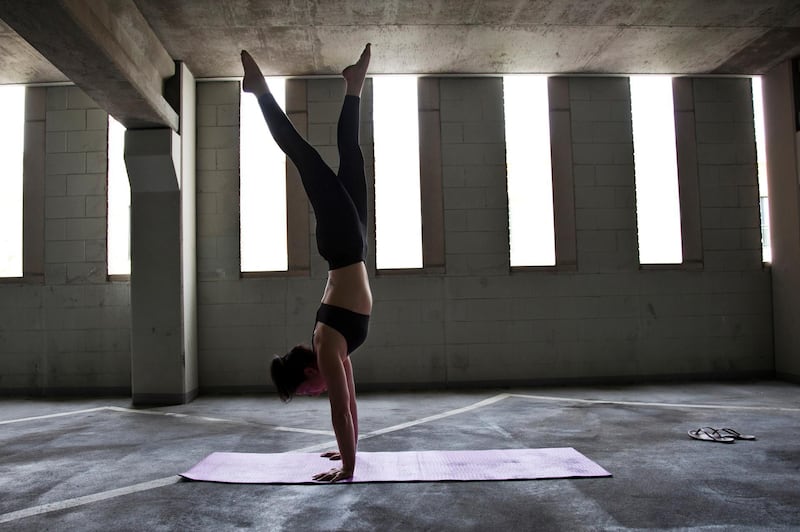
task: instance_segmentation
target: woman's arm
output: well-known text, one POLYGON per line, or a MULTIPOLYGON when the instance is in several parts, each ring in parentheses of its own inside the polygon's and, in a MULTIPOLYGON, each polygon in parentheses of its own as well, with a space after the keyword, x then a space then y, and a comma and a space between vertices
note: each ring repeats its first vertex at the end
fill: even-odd
MULTIPOLYGON (((343 362, 343 364, 348 385, 349 396, 350 412, 353 424, 353 436, 357 451, 359 431, 357 409, 355 389, 351 362, 348 356, 343 362)), ((319 456, 327 458, 331 460, 341 460, 341 454, 337 451, 326 451, 319 456)))
POLYGON ((343 362, 348 387, 350 404, 350 412, 353 423, 353 428, 354 440, 357 448, 358 444, 359 430, 356 397, 354 381, 351 361, 349 355, 343 362))
MULTIPOLYGON (((335 481, 352 477, 355 466, 356 453, 355 426, 350 407, 351 403, 349 386, 345 366, 346 354, 343 361, 336 349, 323 349, 318 349, 318 367, 326 382, 331 409, 331 415, 332 423, 342 461, 342 467, 314 476, 315 480, 335 481)), ((321 341, 318 345, 325 345, 327 342, 321 341)))

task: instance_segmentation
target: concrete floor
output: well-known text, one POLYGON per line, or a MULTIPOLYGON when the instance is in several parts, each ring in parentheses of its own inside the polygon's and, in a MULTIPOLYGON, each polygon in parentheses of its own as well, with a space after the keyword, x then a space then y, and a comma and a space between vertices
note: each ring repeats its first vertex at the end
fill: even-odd
POLYGON ((325 449, 333 442, 326 399, 299 398, 285 406, 274 397, 207 396, 183 406, 132 410, 126 398, 79 400, 0 399, 0 530, 145 530, 152 532, 165 530, 619 530, 642 529, 754 530, 800 530, 800 386, 778 382, 761 382, 531 389, 362 394, 359 399, 362 451, 573 447, 611 472, 614 478, 530 481, 360 484, 354 485, 230 485, 181 481, 178 476, 212 451, 271 452, 325 449), (687 436, 687 430, 707 425, 732 427, 759 437, 758 441, 721 444, 694 441, 687 436))

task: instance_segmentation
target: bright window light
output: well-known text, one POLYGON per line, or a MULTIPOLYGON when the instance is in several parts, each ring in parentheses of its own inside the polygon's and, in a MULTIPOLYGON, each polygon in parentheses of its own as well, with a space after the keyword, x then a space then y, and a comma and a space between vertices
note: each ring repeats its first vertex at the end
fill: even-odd
POLYGON ((108 204, 107 227, 108 240, 107 247, 108 275, 129 275, 131 271, 130 252, 130 202, 131 198, 130 189, 130 184, 124 159, 124 139, 126 128, 109 115, 108 122, 108 204))
POLYGON ((510 266, 555 266, 555 248, 548 90, 546 76, 524 75, 503 76, 509 222, 510 254, 510 266))
POLYGON ((678 264, 682 262, 682 252, 674 114, 671 76, 647 76, 630 77, 634 151, 636 203, 639 246, 639 260, 641 264, 678 264))
POLYGON ((758 181, 761 221, 762 253, 762 260, 768 263, 772 261, 770 236, 768 192, 764 125, 762 80, 760 76, 752 77, 752 92, 757 155, 758 181))
MULTIPOLYGON (((242 93, 240 116, 240 232, 241 272, 287 271, 288 267, 286 193, 286 157, 271 136, 256 98, 252 94, 242 93)), ((266 81, 274 98, 281 108, 285 108, 285 78, 267 77, 266 81)))
POLYGON ((2 193, 0 193, 0 277, 22 277, 23 273, 22 245, 23 223, 23 165, 25 106, 25 86, 1 86, 0 91, 0 115, 3 119, 0 123, 0 160, 3 164, 0 168, 0 177, 2 184, 2 193))
POLYGON ((375 76, 373 80, 373 114, 375 173, 376 263, 378 269, 421 268, 423 264, 422 257, 421 215, 417 78, 413 76, 375 76))

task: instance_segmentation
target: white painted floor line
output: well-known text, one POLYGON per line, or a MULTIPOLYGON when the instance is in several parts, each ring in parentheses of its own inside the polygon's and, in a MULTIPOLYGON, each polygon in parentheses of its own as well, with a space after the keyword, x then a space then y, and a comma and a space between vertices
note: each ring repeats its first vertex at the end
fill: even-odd
POLYGON ((335 433, 331 430, 324 430, 310 429, 289 427, 277 426, 275 427, 270 427, 274 430, 280 431, 301 433, 310 434, 329 436, 335 436, 335 433))
POLYGON ((234 420, 202 416, 198 416, 187 414, 168 412, 153 410, 147 410, 127 408, 121 407, 109 406, 108 409, 113 411, 120 412, 137 414, 152 415, 180 418, 197 419, 205 421, 240 424, 250 424, 249 422, 238 420, 234 420))
MULTIPOLYGON (((262 426, 257 423, 241 420, 234 420, 210 417, 150 410, 142 410, 119 407, 107 407, 108 409, 119 412, 139 414, 156 415, 205 421, 236 424, 252 426, 262 426)), ((302 433, 329 436, 334 435, 333 431, 327 431, 315 429, 310 429, 290 427, 264 425, 263 428, 277 431, 302 433)))
POLYGON ((323 451, 334 451, 338 448, 336 440, 330 441, 301 448, 293 450, 286 452, 301 453, 323 451))
POLYGON ((383 429, 379 429, 368 433, 359 438, 360 440, 377 436, 393 432, 421 424, 449 417, 474 410, 493 404, 509 397, 509 394, 502 393, 478 402, 468 406, 448 411, 442 413, 395 425, 383 429))
MULTIPOLYGON (((503 393, 498 395, 491 397, 468 406, 425 417, 369 432, 369 433, 359 435, 359 441, 381 435, 397 431, 414 426, 445 418, 467 412, 498 402, 508 397, 508 394, 503 393)), ((305 447, 291 451, 289 452, 313 452, 325 450, 335 450, 338 443, 334 440, 327 442, 305 447)))
MULTIPOLYGON (((136 409, 114 406, 103 406, 101 407, 73 411, 0 421, 0 425, 38 420, 103 411, 110 411, 117 412, 160 416, 191 419, 213 422, 252 425, 259 425, 256 423, 245 421, 177 413, 149 410, 136 409)), ((265 425, 264 428, 278 431, 330 436, 334 435, 333 431, 279 426, 273 426, 265 425)))
POLYGON ((0 425, 46 419, 66 416, 101 411, 112 407, 97 407, 95 408, 65 412, 22 418, 0 421, 0 425))
POLYGON ((52 503, 45 504, 25 509, 4 514, 0 514, 0 523, 5 523, 50 512, 64 510, 109 499, 138 492, 145 491, 169 485, 182 481, 182 477, 176 475, 155 480, 132 485, 126 487, 52 503))
POLYGON ((512 394, 507 395, 511 397, 549 401, 577 402, 585 404, 639 406, 663 407, 674 408, 685 408, 708 409, 735 410, 770 411, 800 412, 800 408, 757 406, 723 405, 701 404, 669 403, 628 401, 596 400, 551 396, 544 396, 524 394, 512 394))

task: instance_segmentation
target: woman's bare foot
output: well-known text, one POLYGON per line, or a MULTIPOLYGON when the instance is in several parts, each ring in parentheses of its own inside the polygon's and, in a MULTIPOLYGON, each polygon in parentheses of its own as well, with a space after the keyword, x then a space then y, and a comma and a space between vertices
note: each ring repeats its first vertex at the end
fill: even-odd
POLYGON ((347 85, 346 94, 351 95, 360 96, 363 86, 369 64, 371 53, 371 45, 369 42, 365 47, 360 57, 356 63, 345 68, 342 73, 347 85))
POLYGON ((253 94, 258 97, 269 92, 268 86, 260 69, 255 61, 247 51, 242 50, 241 55, 241 59, 244 71, 244 76, 242 82, 242 90, 253 94))

